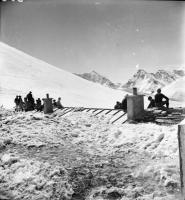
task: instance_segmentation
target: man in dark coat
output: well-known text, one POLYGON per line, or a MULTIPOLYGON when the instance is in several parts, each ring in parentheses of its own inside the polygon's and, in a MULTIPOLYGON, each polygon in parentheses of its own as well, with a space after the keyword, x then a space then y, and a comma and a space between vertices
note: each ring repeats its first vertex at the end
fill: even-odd
POLYGON ((31 91, 27 94, 26 98, 27 96, 27 100, 31 102, 33 98, 32 96, 32 92, 31 91))
POLYGON ((124 100, 123 98, 121 105, 122 103, 122 108, 126 113, 127 111, 127 100, 128 94, 126 94, 124 98, 124 100))
POLYGON ((156 107, 155 102, 155 100, 150 96, 149 95, 148 99, 150 102, 147 108, 151 108, 156 107))
POLYGON ((16 98, 15 97, 14 102, 16 105, 15 111, 18 111, 19 99, 17 95, 16 98))
POLYGON ((158 88, 157 93, 155 96, 155 103, 157 107, 163 107, 165 104, 168 109, 169 107, 169 98, 165 96, 165 95, 161 93, 161 89, 159 89, 158 88), (166 100, 163 100, 164 99, 166 100))
POLYGON ((53 107, 56 108, 57 107, 57 103, 55 99, 53 99, 53 107))
POLYGON ((36 101, 36 110, 38 111, 42 111, 42 104, 40 99, 39 97, 36 101))
POLYGON ((64 108, 62 104, 61 103, 61 98, 59 96, 57 103, 56 101, 57 108, 61 109, 64 108))
POLYGON ((21 96, 18 96, 18 109, 19 111, 23 111, 23 101, 21 96))
POLYGON ((114 105, 114 109, 122 109, 122 104, 118 101, 117 100, 115 107, 114 105))
POLYGON ((28 102, 26 96, 24 99, 24 103, 23 107, 25 112, 29 111, 28 110, 28 102))
POLYGON ((31 90, 27 95, 26 97, 28 101, 28 109, 29 111, 34 110, 35 104, 34 98, 33 98, 31 90))

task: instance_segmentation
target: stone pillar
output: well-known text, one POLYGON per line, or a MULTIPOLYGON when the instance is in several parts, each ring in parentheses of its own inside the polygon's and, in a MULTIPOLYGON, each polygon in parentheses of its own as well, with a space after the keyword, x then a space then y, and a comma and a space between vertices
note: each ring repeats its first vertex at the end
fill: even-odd
POLYGON ((53 113, 53 107, 52 102, 52 98, 49 98, 49 94, 46 94, 46 98, 43 99, 44 103, 44 114, 53 113))
POLYGON ((178 125, 178 138, 179 150, 179 154, 180 170, 180 174, 181 190, 182 200, 185 200, 185 126, 184 124, 182 125, 178 125))
POLYGON ((133 95, 129 95, 127 98, 127 116, 128 120, 142 120, 144 116, 144 100, 143 95, 137 95, 137 88, 133 88, 133 95))
POLYGON ((135 86, 133 89, 133 95, 137 95, 137 88, 135 86))

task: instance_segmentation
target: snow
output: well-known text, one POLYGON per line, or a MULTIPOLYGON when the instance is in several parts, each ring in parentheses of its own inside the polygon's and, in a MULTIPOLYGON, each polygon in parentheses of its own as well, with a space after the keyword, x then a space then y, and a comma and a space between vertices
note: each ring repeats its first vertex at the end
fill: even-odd
POLYGON ((12 191, 11 195, 19 199, 48 199, 54 194, 53 200, 60 198, 70 200, 73 194, 83 194, 86 200, 114 199, 129 200, 137 199, 144 200, 179 200, 179 191, 180 187, 177 130, 177 125, 167 126, 161 126, 151 123, 145 123, 117 125, 110 124, 108 118, 95 116, 90 113, 76 111, 62 116, 60 110, 50 115, 45 115, 41 113, 27 112, 29 113, 13 113, 2 110, 2 118, 0 130, 0 144, 1 149, 0 158, 1 165, 0 170, 0 179, 5 192, 12 191))
POLYGON ((125 92, 111 89, 88 81, 81 78, 73 74, 63 70, 55 67, 47 63, 35 58, 28 55, 20 51, 1 42, 0 43, 0 105, 4 104, 4 106, 9 108, 14 106, 14 99, 16 95, 21 95, 25 96, 31 90, 35 98, 39 97, 44 98, 47 92, 53 98, 57 98, 60 96, 62 99, 62 103, 66 106, 106 107, 113 108, 117 100, 120 101, 124 98, 125 92))
POLYGON ((171 84, 167 86, 164 88, 163 89, 163 90, 167 96, 168 96, 172 99, 176 101, 178 101, 185 102, 185 86, 184 88, 185 82, 185 78, 184 77, 177 80, 171 84))
MULTIPOLYGON (((177 125, 167 126, 161 126, 153 123, 119 124, 111 124, 108 116, 95 116, 91 113, 80 112, 77 110, 62 117, 62 110, 58 110, 52 114, 46 116, 42 113, 28 112, 27 113, 21 112, 17 113, 0 107, 0 199, 16 199, 29 200, 63 199, 68 200, 75 199, 94 200, 105 200, 109 199, 122 200, 175 200, 180 200, 179 154, 178 150, 177 125)), ((44 62, 23 53, 5 44, 0 43, 0 103, 8 107, 12 107, 15 95, 19 94, 24 95, 31 90, 36 97, 44 97, 46 93, 55 98, 61 95, 63 104, 67 106, 112 107, 117 100, 121 100, 125 96, 124 92, 113 90, 82 79, 70 73, 52 66, 44 62)), ((174 98, 174 91, 176 91, 180 100, 184 101, 183 90, 182 88, 184 80, 184 78, 164 89, 163 93, 174 98)), ((170 105, 178 104, 174 101, 170 105)), ((146 96, 144 101, 148 103, 146 96)), ((184 102, 177 102, 181 105, 184 102)))

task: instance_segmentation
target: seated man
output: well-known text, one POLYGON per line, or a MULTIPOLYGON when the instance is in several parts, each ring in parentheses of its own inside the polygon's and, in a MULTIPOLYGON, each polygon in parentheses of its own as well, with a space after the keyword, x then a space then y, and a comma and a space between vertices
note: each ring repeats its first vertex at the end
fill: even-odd
POLYGON ((114 105, 114 109, 121 109, 122 107, 121 103, 118 101, 117 100, 115 107, 114 105))
POLYGON ((61 109, 64 108, 62 104, 61 103, 61 98, 59 96, 57 103, 56 101, 57 108, 61 109))
POLYGON ((155 100, 150 96, 149 95, 148 99, 150 102, 147 108, 152 108, 156 106, 155 104, 155 100))
POLYGON ((127 100, 128 94, 126 94, 124 98, 124 100, 123 98, 121 105, 122 103, 122 108, 126 113, 127 111, 127 100))
POLYGON ((52 103, 54 108, 58 107, 57 106, 57 103, 55 99, 53 99, 53 103, 52 103))
POLYGON ((35 107, 37 111, 42 111, 42 104, 40 99, 39 97, 36 101, 36 106, 35 107))
POLYGON ((158 88, 157 93, 155 96, 155 103, 157 107, 163 107, 165 104, 168 109, 169 105, 169 98, 165 96, 165 95, 161 93, 161 89, 159 89, 158 88), (165 99, 164 101, 162 100, 165 99))
POLYGON ((16 105, 15 111, 18 111, 19 101, 19 99, 17 95, 16 98, 15 97, 14 102, 16 105))

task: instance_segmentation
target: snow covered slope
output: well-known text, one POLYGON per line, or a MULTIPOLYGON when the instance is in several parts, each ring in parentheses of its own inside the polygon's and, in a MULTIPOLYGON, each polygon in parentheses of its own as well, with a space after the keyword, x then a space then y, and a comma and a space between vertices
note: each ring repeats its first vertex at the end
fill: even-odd
POLYGON ((178 101, 185 102, 185 77, 184 77, 182 78, 181 78, 172 83, 164 88, 163 91, 164 93, 172 99, 176 101, 178 101))
POLYGON ((30 56, 24 53, 1 42, 0 43, 0 105, 4 105, 6 107, 11 107, 15 104, 13 102, 16 95, 23 95, 23 97, 31 90, 35 98, 39 97, 44 98, 47 92, 51 97, 56 98, 60 96, 62 99, 62 103, 66 106, 75 106, 108 107, 113 107, 117 100, 122 100, 126 92, 121 91, 117 91, 88 81, 81 78, 73 74, 60 69, 40 60, 30 56))

